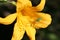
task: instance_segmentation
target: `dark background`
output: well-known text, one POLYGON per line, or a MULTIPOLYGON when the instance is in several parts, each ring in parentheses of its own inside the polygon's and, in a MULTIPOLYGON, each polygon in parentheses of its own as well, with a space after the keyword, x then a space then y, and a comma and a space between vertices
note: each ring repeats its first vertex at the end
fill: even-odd
MULTIPOLYGON (((36 36, 36 40, 60 40, 60 0, 46 0, 46 2, 44 10, 42 12, 50 14, 52 17, 52 21, 51 25, 50 25, 46 28, 45 29, 41 28, 42 29, 36 29, 37 31, 36 36)), ((1 1, 0 2, 0 17, 4 18, 5 17, 8 15, 16 12, 16 6, 11 3, 8 2, 15 1, 16 3, 16 0, 9 0, 5 1, 3 0, 1 1)), ((11 40, 12 35, 15 22, 17 21, 15 20, 12 24, 8 25, 6 25, 0 24, 0 40, 11 40)), ((31 0, 33 6, 37 6, 41 0, 31 0)), ((29 40, 29 39, 26 33, 25 34, 22 40, 29 40)), ((8 19, 7 18, 7 20, 8 20, 8 19)))

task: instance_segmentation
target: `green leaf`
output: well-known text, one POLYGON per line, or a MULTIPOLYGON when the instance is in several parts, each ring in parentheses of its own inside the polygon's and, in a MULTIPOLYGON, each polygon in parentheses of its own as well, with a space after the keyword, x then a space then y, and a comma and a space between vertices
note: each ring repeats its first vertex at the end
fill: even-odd
POLYGON ((51 40, 58 40, 58 39, 57 35, 50 33, 52 34, 48 34, 48 38, 51 40))
POLYGON ((1 1, 8 1, 6 0, 0 0, 1 1))
POLYGON ((15 1, 11 1, 13 2, 9 2, 12 3, 14 5, 16 5, 16 2, 15 1))

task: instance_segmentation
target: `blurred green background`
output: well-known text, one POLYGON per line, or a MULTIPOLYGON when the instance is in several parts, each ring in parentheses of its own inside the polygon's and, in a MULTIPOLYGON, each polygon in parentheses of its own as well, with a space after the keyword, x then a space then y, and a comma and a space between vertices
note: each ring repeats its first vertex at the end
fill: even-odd
MULTIPOLYGON (((40 29, 36 29, 37 31, 36 36, 36 40, 60 40, 60 0, 46 0, 46 2, 44 10, 42 12, 50 14, 52 17, 52 22, 47 28, 43 29, 44 28, 40 29)), ((16 6, 10 2, 12 2, 12 1, 16 2, 18 0, 0 0, 0 17, 4 18, 5 17, 8 15, 16 12, 16 6)), ((15 22, 17 21, 15 20, 12 24, 8 25, 6 25, 0 24, 0 40, 11 40, 12 35, 15 22)), ((37 6, 41 0, 29 0, 31 1, 33 6, 37 6)), ((21 40, 29 40, 29 39, 26 33, 25 32, 23 39, 21 40)), ((8 19, 7 18, 7 20, 8 20, 8 19)))

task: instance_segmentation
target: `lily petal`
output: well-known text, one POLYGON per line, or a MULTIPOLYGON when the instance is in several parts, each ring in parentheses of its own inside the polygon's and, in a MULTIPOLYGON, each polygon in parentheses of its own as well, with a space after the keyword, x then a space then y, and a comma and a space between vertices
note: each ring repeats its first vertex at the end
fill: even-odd
POLYGON ((31 25, 31 27, 29 26, 25 28, 26 32, 30 39, 31 40, 35 40, 35 36, 36 32, 35 27, 34 29, 31 25))
POLYGON ((31 7, 32 6, 31 1, 27 0, 17 0, 17 9, 21 9, 20 10, 27 6, 31 7))
POLYGON ((15 13, 13 14, 11 14, 4 18, 1 18, 0 16, 0 23, 6 25, 13 23, 17 16, 17 14, 15 13))
POLYGON ((23 38, 25 31, 22 25, 17 22, 18 23, 15 23, 13 35, 11 40, 21 40, 23 38))
POLYGON ((38 18, 41 18, 40 21, 35 21, 34 23, 34 27, 37 28, 45 28, 49 26, 47 25, 50 25, 52 20, 50 15, 48 14, 42 13, 38 13, 36 14, 41 17, 38 18))
POLYGON ((44 8, 46 0, 41 0, 41 3, 40 1, 39 5, 36 6, 36 8, 38 11, 42 11, 44 8))

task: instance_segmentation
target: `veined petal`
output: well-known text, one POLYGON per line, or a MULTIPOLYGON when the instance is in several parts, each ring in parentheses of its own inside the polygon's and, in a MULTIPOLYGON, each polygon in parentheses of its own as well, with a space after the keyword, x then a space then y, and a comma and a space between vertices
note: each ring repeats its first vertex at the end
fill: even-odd
POLYGON ((40 4, 35 7, 38 11, 42 11, 44 8, 46 0, 41 0, 41 2, 39 3, 40 4))
POLYGON ((49 26, 47 25, 50 25, 52 20, 50 15, 48 14, 41 13, 37 13, 38 16, 41 16, 38 18, 42 18, 38 21, 35 21, 33 25, 35 28, 45 28, 49 26))

